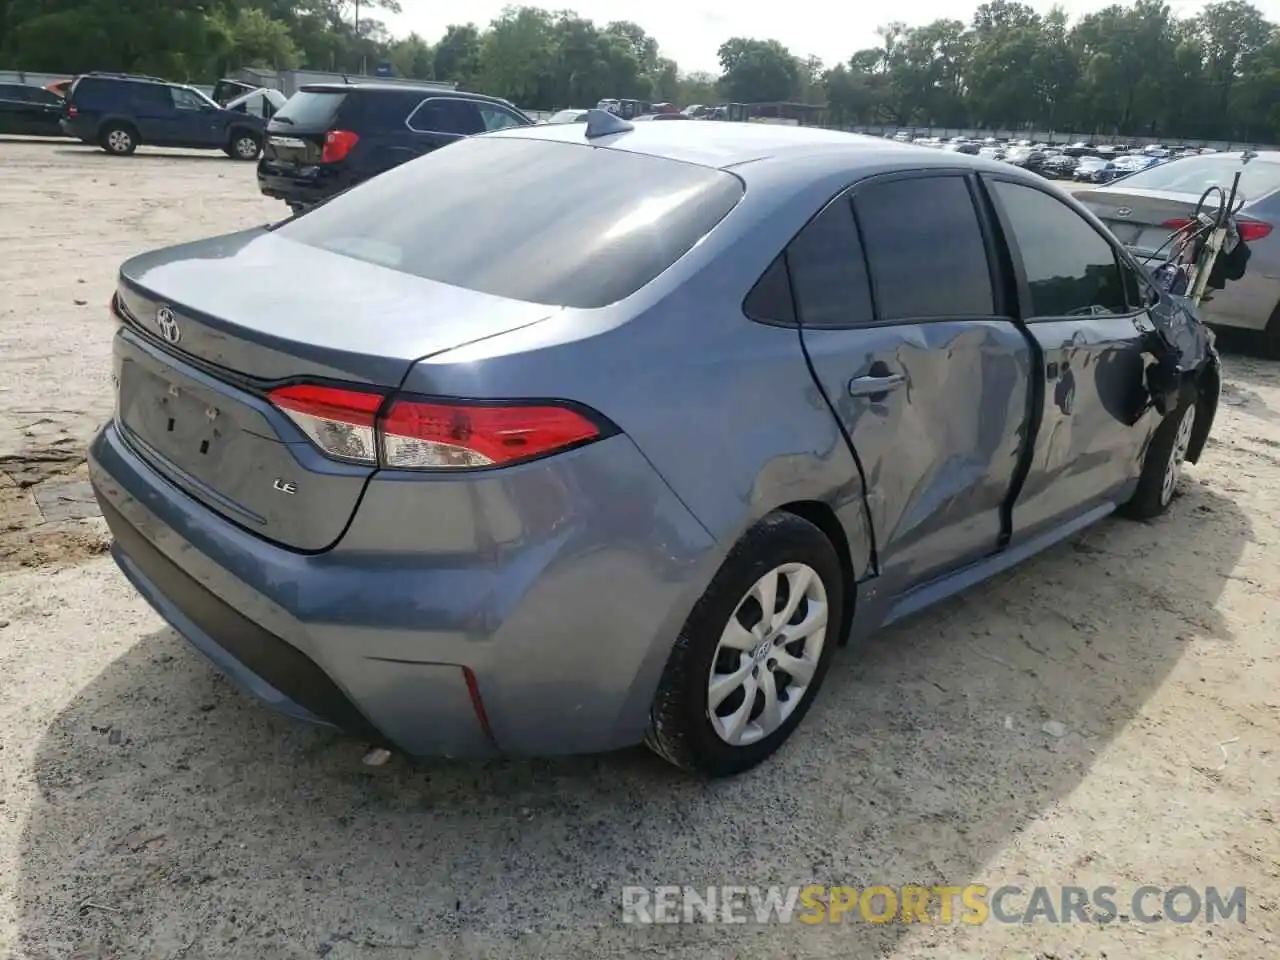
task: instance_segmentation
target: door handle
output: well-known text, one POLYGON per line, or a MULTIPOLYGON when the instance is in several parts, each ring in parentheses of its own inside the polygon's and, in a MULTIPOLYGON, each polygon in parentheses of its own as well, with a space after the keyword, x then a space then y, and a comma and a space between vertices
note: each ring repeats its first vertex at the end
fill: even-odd
POLYGON ((901 372, 877 376, 870 375, 854 378, 849 383, 848 388, 850 397, 865 397, 876 400, 881 398, 891 391, 905 384, 907 377, 901 372))

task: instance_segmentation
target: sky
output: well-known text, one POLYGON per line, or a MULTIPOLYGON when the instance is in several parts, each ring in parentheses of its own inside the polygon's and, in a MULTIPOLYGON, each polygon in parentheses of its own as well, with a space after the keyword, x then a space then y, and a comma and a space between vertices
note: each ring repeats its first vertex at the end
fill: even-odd
MULTIPOLYGON (((676 60, 684 72, 703 70, 719 73, 716 51, 723 41, 733 36, 779 40, 798 56, 816 56, 829 66, 847 59, 854 51, 877 44, 876 26, 896 19, 917 26, 943 17, 968 21, 978 3, 967 0, 900 0, 867 6, 835 0, 787 0, 780 2, 745 3, 726 0, 526 0, 530 5, 569 9, 600 24, 615 20, 633 20, 659 41, 662 55, 676 60)), ((435 43, 449 24, 472 22, 486 26, 511 0, 401 0, 404 11, 398 15, 379 14, 394 35, 404 35, 412 31, 435 43)), ((1059 4, 1073 17, 1101 9, 1115 0, 1061 0, 1059 4)), ((1192 16, 1203 4, 1202 0, 1167 0, 1178 16, 1192 16)), ((1255 6, 1271 19, 1280 23, 1280 0, 1253 0, 1255 6)), ((1043 14, 1056 4, 1034 0, 1029 4, 1043 14)))

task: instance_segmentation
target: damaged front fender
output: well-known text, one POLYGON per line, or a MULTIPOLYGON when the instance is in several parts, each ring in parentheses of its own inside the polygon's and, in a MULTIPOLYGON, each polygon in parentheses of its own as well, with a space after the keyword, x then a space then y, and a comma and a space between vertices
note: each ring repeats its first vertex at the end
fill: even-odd
POLYGON ((1197 462, 1210 434, 1217 410, 1221 385, 1220 364, 1213 333, 1204 323, 1196 306, 1185 297, 1166 293, 1152 307, 1149 314, 1155 328, 1151 336, 1151 352, 1156 360, 1147 369, 1147 387, 1151 403, 1159 413, 1167 416, 1186 402, 1197 403, 1197 416, 1186 459, 1197 462))

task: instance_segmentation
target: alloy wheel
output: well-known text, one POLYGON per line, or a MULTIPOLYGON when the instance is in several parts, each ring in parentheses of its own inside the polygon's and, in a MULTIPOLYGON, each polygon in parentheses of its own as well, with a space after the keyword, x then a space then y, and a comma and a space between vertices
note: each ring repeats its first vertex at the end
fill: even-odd
POLYGON ((1181 475, 1184 460, 1188 451, 1196 417, 1196 406, 1192 404, 1187 406, 1180 420, 1163 477, 1160 500, 1162 506, 1168 505, 1171 501, 1181 475))
POLYGON ((828 631, 828 605, 826 588, 818 572, 804 563, 785 563, 760 577, 738 604, 721 635, 708 677, 707 712, 718 737, 732 746, 745 746, 763 740, 780 728, 803 701, 815 676, 828 631))

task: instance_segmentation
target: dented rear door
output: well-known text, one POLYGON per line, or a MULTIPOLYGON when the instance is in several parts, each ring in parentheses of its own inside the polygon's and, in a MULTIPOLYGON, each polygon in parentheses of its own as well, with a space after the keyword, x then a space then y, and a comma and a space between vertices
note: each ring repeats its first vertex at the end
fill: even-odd
POLYGON ((794 241, 787 255, 806 347, 815 375, 862 464, 883 592, 894 594, 999 550, 1008 531, 1007 509, 1024 445, 1028 412, 1029 340, 1011 317, 1003 315, 970 178, 961 172, 880 176, 856 185, 849 196, 836 200, 794 241))

